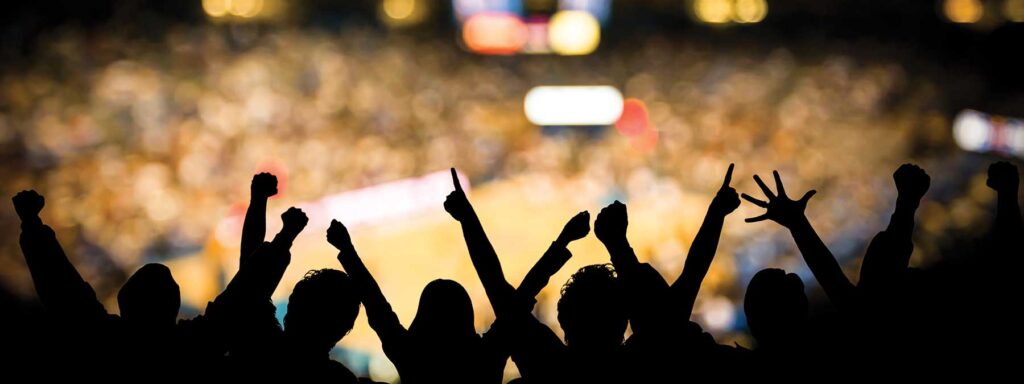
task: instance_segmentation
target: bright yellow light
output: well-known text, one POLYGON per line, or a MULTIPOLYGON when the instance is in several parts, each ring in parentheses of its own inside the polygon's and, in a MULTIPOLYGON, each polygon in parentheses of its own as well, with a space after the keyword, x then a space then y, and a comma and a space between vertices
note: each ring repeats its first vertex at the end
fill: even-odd
POLYGON ((390 27, 406 27, 418 24, 424 20, 428 14, 428 10, 429 4, 421 0, 385 0, 380 3, 378 10, 378 18, 385 24, 390 27))
POLYGON ((548 40, 551 48, 555 53, 562 55, 585 55, 593 52, 600 43, 600 24, 589 12, 581 11, 559 11, 550 19, 548 40))
POLYGON ((733 14, 733 3, 729 0, 696 0, 694 3, 694 11, 697 18, 701 21, 706 23, 717 24, 725 23, 729 21, 733 14))
POLYGON ((736 0, 734 7, 734 13, 732 17, 733 20, 739 23, 757 23, 761 21, 767 16, 768 8, 766 0, 736 0))
POLYGON ((260 13, 263 7, 263 0, 227 0, 228 8, 228 12, 236 16, 246 18, 253 17, 260 13))
POLYGON ((948 20, 955 23, 974 23, 980 20, 984 13, 984 8, 980 0, 946 0, 943 4, 943 11, 948 20))
POLYGON ((1004 3, 1003 10, 1004 16, 1009 20, 1013 22, 1024 22, 1024 0, 1006 0, 1004 3))
POLYGON ((384 13, 391 19, 400 20, 406 19, 410 17, 416 9, 416 0, 384 0, 382 5, 384 13))
POLYGON ((202 0, 202 6, 204 10, 209 16, 214 17, 221 17, 225 15, 228 11, 230 0, 202 0))

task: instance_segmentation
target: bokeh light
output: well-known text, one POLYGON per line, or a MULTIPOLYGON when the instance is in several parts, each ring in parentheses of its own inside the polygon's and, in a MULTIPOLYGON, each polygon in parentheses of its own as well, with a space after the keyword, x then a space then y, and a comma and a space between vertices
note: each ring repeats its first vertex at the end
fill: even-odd
POLYGON ((263 0, 228 0, 228 12, 235 16, 246 18, 250 18, 259 14, 263 7, 263 0))
POLYGON ((951 22, 964 24, 975 23, 982 19, 984 12, 984 6, 980 0, 944 0, 942 7, 943 12, 946 18, 951 22))
POLYGON ((732 20, 738 23, 757 23, 762 21, 768 15, 768 5, 766 0, 736 0, 734 6, 732 20))
POLYGON ((1009 21, 1014 22, 1024 22, 1024 0, 1006 0, 1003 4, 1003 14, 1009 21))
POLYGON ((517 53, 527 43, 528 33, 527 27, 519 17, 511 14, 493 13, 481 13, 469 17, 462 28, 463 42, 470 51, 482 54, 499 55, 509 55, 517 53))
POLYGON ((214 17, 221 17, 227 14, 228 10, 231 0, 202 0, 202 6, 204 10, 209 16, 214 17))
POLYGON ((562 55, 584 55, 592 53, 598 47, 600 40, 600 24, 594 16, 584 11, 559 11, 552 16, 548 27, 550 48, 556 53, 562 55))
POLYGON ((621 94, 616 88, 609 86, 539 86, 529 90, 524 99, 524 109, 527 117, 531 123, 543 126, 601 125, 610 125, 616 122, 623 113, 623 99, 621 94))
POLYGON ((379 11, 380 18, 387 26, 394 27, 406 27, 416 25, 422 23, 429 14, 427 1, 422 0, 382 0, 379 11))
POLYGON ((727 23, 733 16, 733 4, 731 0, 695 0, 693 4, 695 15, 700 21, 711 24, 720 24, 727 23))
POLYGON ((650 124, 648 110, 644 102, 638 99, 631 98, 626 100, 623 104, 621 116, 615 123, 615 127, 618 132, 628 137, 639 136, 650 130, 650 124))

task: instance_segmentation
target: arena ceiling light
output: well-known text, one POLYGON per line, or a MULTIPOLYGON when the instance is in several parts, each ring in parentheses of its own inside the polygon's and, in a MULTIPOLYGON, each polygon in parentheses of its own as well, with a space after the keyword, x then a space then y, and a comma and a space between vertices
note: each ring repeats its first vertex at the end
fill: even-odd
POLYGON ((598 20, 587 11, 559 11, 552 16, 548 29, 548 36, 550 48, 559 55, 584 55, 592 53, 599 46, 601 30, 598 20))
POLYGON ((543 126, 591 126, 610 125, 617 122, 622 113, 624 103, 622 95, 615 87, 609 86, 539 86, 530 90, 525 96, 524 105, 526 116, 531 123, 543 126))
POLYGON ((470 17, 462 27, 462 35, 464 44, 470 51, 481 54, 500 55, 512 55, 521 50, 527 41, 529 32, 525 23, 517 15, 498 13, 480 13, 470 17))
POLYGON ((965 110, 958 114, 953 123, 953 137, 956 143, 960 148, 968 151, 986 153, 990 152, 1013 155, 1024 158, 1024 120, 990 115, 973 110, 965 110))

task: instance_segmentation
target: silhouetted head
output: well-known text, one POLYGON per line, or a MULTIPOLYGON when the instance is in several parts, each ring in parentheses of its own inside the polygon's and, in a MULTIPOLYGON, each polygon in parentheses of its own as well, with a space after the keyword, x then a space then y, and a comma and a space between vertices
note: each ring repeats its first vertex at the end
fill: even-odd
POLYGON ((424 289, 421 295, 416 315, 410 327, 410 334, 418 337, 451 339, 476 335, 474 323, 474 312, 472 302, 464 287, 455 281, 443 279, 437 279, 429 283, 424 289))
POLYGON ((117 298, 121 316, 125 321, 145 327, 159 327, 174 326, 180 306, 180 290, 169 270, 165 265, 152 263, 144 265, 131 276, 120 289, 117 298))
POLYGON ((794 337, 795 333, 802 328, 808 315, 808 302, 801 279, 795 274, 786 272, 780 269, 763 269, 754 275, 749 284, 744 298, 744 308, 749 329, 760 346, 770 346, 794 337))
POLYGON ((627 325, 628 317, 625 305, 623 288, 616 275, 614 268, 609 264, 599 264, 584 267, 574 273, 562 288, 561 297, 558 302, 558 320, 564 332, 567 345, 574 348, 595 348, 605 349, 621 345, 627 325))
POLYGON ((342 271, 331 269, 322 269, 308 271, 304 278, 296 284, 289 298, 287 312, 284 320, 285 332, 293 342, 298 344, 303 348, 328 351, 351 330, 358 315, 360 302, 357 290, 350 277, 342 271))

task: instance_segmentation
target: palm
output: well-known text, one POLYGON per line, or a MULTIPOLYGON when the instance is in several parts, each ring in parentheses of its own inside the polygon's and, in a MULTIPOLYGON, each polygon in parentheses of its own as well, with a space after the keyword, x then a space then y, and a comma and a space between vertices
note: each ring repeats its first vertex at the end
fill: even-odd
POLYGON ((773 171, 773 175, 776 183, 777 195, 770 190, 756 174, 753 179, 759 186, 768 200, 766 201, 754 198, 746 194, 742 194, 743 198, 756 205, 766 209, 765 214, 755 217, 746 219, 745 222, 756 222, 766 220, 772 220, 788 228, 805 219, 804 213, 808 200, 817 192, 813 190, 806 192, 803 197, 798 200, 791 200, 785 192, 785 188, 777 171, 773 171))

